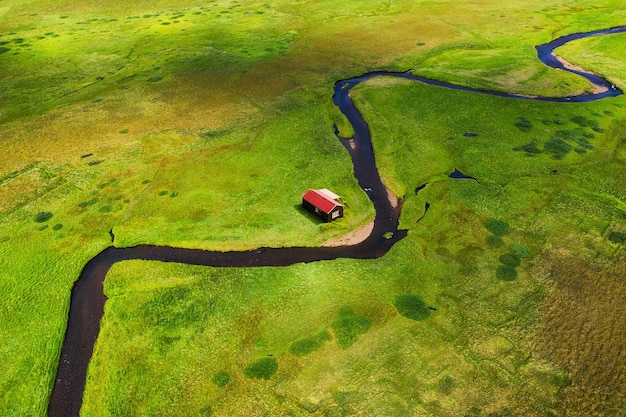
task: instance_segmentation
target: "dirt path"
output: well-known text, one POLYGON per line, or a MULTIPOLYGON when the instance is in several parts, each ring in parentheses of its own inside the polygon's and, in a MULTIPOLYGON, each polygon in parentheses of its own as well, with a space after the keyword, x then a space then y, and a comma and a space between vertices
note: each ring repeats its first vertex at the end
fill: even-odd
POLYGON ((340 237, 334 238, 325 242, 320 245, 326 247, 330 247, 345 246, 354 245, 362 242, 366 240, 368 236, 370 236, 374 227, 374 221, 370 221, 370 222, 356 230, 345 235, 340 237))

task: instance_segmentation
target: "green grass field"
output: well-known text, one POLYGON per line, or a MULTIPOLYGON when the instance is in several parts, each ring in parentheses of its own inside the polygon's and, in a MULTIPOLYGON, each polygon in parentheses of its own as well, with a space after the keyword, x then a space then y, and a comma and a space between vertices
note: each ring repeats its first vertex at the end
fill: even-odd
MULTIPOLYGON (((135 261, 116 264, 104 284, 109 299, 88 377, 82 414, 86 416, 172 415, 225 416, 395 416, 620 416, 626 408, 623 338, 626 211, 626 101, 625 96, 587 104, 558 104, 504 99, 387 79, 365 82, 352 93, 371 127, 378 165, 385 181, 405 202, 400 224, 410 233, 383 258, 369 261, 341 260, 280 268, 220 269, 135 261), (446 177, 456 168, 480 182, 446 177), (426 202, 432 206, 419 224, 426 202), (414 188, 429 182, 416 196, 414 188)), ((68 2, 8 0, 0 3, 0 253, 0 408, 2 416, 45 416, 65 328, 71 287, 86 262, 111 243, 110 229, 118 247, 144 243, 223 250, 320 244, 356 229, 373 219, 373 208, 354 180, 349 156, 333 134, 333 123, 347 136, 351 130, 331 102, 333 82, 377 68, 400 70, 469 86, 528 94, 557 96, 588 91, 590 85, 570 74, 545 68, 536 58, 534 46, 565 34, 626 24, 626 7, 619 1, 420 1, 376 2, 280 1, 272 3, 233 1, 68 2), (324 187, 335 190, 346 202, 346 217, 334 224, 321 224, 298 207, 303 191, 324 187)), ((557 51, 569 61, 604 75, 626 89, 626 34, 576 41, 557 51)))

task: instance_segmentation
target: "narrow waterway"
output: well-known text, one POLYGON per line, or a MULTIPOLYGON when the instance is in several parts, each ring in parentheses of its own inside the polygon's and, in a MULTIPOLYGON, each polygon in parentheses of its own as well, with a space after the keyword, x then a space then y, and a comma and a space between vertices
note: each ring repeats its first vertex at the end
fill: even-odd
POLYGON ((587 37, 626 32, 626 26, 564 36, 537 48, 539 59, 550 67, 572 72, 589 80, 599 92, 559 98, 547 97, 535 97, 464 87, 413 75, 408 72, 395 72, 375 71, 352 78, 338 81, 334 87, 333 100, 355 130, 352 138, 339 138, 351 156, 355 176, 360 187, 367 193, 375 208, 374 226, 369 236, 358 244, 334 247, 318 247, 262 248, 246 251, 221 252, 147 245, 125 248, 108 247, 88 262, 72 289, 68 322, 48 411, 50 417, 79 416, 88 367, 98 335, 106 301, 103 289, 104 278, 115 263, 127 260, 151 260, 217 267, 246 267, 281 266, 340 258, 371 259, 380 257, 387 253, 395 243, 406 236, 407 231, 398 229, 399 220, 402 204, 394 205, 376 167, 375 158, 368 125, 350 97, 350 90, 361 83, 375 77, 397 77, 442 87, 509 98, 558 102, 584 102, 621 95, 622 91, 607 80, 596 75, 566 64, 554 54, 554 49, 570 41, 587 37))

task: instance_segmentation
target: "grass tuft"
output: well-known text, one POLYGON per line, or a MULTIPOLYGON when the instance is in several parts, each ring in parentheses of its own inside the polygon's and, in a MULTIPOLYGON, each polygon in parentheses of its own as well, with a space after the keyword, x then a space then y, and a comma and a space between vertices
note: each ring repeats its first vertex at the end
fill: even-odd
POLYGON ((499 259, 501 263, 508 266, 515 267, 519 266, 521 262, 521 258, 517 254, 511 253, 507 253, 500 256, 499 259))
POLYGON ((244 374, 247 378, 254 379, 263 379, 268 380, 276 372, 278 368, 278 364, 275 358, 271 357, 267 357, 256 361, 249 365, 244 369, 244 374))
POLYGON ((314 337, 307 338, 301 339, 291 344, 288 351, 296 356, 304 356, 315 351, 320 349, 321 345, 314 337))
POLYGON ((531 253, 530 249, 528 247, 520 245, 510 245, 510 253, 516 255, 521 258, 526 258, 530 257, 531 253))
POLYGON ((509 233, 509 225, 505 222, 500 220, 494 219, 487 219, 484 224, 486 228, 496 236, 503 236, 509 233))
POLYGON ((513 281, 517 278, 518 274, 516 269, 512 266, 506 265, 502 265, 497 268, 496 275, 497 279, 504 281, 513 281))
POLYGON ((523 117, 519 117, 517 122, 515 124, 516 127, 522 131, 527 132, 531 131, 533 127, 533 125, 531 121, 523 117))
POLYGON ((439 381, 438 386, 438 391, 447 395, 451 394, 453 390, 454 390, 456 386, 456 382, 450 376, 446 376, 439 381))
POLYGON ((53 217, 53 213, 51 212, 40 212, 38 213, 37 213, 34 219, 34 221, 38 223, 42 223, 46 222, 52 218, 53 217))
POLYGON ((615 231, 611 231, 608 236, 608 240, 614 243, 620 244, 626 242, 626 233, 615 231))
POLYGON ((411 294, 407 294, 396 297, 394 304, 399 314, 407 318, 417 321, 427 319, 430 315, 430 310, 424 301, 419 296, 411 294))
POLYGON ((500 236, 493 235, 489 235, 486 239, 487 244, 492 247, 496 248, 504 246, 504 242, 500 236))
POLYGON ((516 147, 512 149, 515 151, 522 151, 528 153, 526 154, 534 155, 539 154, 543 152, 537 145, 536 141, 532 141, 528 143, 519 147, 516 147))
POLYGON ((304 356, 309 354, 322 348, 324 343, 332 338, 329 332, 325 330, 316 336, 301 339, 291 344, 289 348, 289 352, 296 356, 304 356))
POLYGON ((553 154, 553 159, 563 159, 566 154, 572 150, 572 146, 567 143, 562 139, 558 137, 554 136, 548 141, 544 144, 544 148, 545 152, 553 154))
POLYGON ((229 374, 224 371, 219 371, 221 372, 216 373, 212 379, 213 384, 220 388, 225 386, 226 385, 230 382, 230 378, 229 374))
POLYGON ((339 315, 332 323, 332 328, 340 348, 345 349, 354 344, 362 334, 366 333, 371 327, 372 323, 368 318, 356 315, 350 307, 345 306, 340 309, 339 315))
POLYGON ((78 203, 77 206, 83 208, 93 205, 96 203, 97 203, 98 199, 94 197, 95 198, 93 198, 89 200, 78 203))
POLYGON ((213 415, 213 408, 209 405, 204 405, 206 406, 202 406, 199 410, 201 416, 205 417, 209 417, 213 415))

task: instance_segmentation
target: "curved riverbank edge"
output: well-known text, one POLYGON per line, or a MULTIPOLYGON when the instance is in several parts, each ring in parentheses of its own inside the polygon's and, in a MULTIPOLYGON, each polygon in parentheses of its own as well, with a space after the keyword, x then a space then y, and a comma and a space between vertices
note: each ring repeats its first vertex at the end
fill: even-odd
POLYGON ((408 72, 396 72, 376 71, 335 83, 333 101, 353 127, 354 135, 349 138, 338 137, 351 156, 355 177, 359 185, 367 194, 375 208, 375 219, 369 235, 359 243, 342 246, 266 248, 244 251, 221 252, 147 245, 124 248, 109 247, 105 249, 87 263, 72 289, 67 327, 48 408, 48 417, 79 416, 88 367, 99 332, 105 304, 107 300, 103 290, 104 280, 113 264, 127 260, 150 260, 216 267, 245 267, 282 266, 341 258, 372 259, 385 255, 395 243, 404 238, 409 231, 398 229, 402 203, 399 198, 394 205, 376 167, 373 147, 368 126, 352 100, 349 93, 352 88, 369 79, 381 76, 402 78, 447 88, 509 98, 556 102, 586 102, 624 94, 621 90, 607 80, 595 74, 565 64, 554 53, 554 49, 576 39, 595 36, 626 32, 626 25, 564 36, 536 47, 539 59, 548 66, 572 72, 589 80, 598 92, 558 98, 548 97, 534 97, 465 87, 414 75, 408 72))

